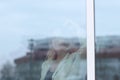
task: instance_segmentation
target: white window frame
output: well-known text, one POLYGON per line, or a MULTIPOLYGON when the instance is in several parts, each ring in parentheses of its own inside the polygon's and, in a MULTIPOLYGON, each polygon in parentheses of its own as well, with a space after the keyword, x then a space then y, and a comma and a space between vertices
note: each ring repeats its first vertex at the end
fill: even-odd
POLYGON ((95 27, 94 18, 94 0, 87 0, 87 80, 95 80, 95 45, 94 42, 95 44, 94 40, 95 42, 94 38, 95 40, 94 36, 95 38, 94 33, 94 25, 95 27))

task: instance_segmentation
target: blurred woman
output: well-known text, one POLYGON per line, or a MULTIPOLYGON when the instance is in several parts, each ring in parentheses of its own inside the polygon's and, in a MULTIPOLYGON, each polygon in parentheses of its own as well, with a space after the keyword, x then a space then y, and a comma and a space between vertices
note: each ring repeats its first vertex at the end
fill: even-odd
POLYGON ((86 54, 85 50, 86 52, 86 47, 82 48, 78 47, 74 47, 76 46, 72 43, 72 45, 69 45, 71 44, 67 42, 63 39, 56 39, 52 41, 52 46, 53 50, 49 52, 48 53, 48 60, 43 63, 42 68, 42 75, 41 80, 84 80, 86 75, 86 69, 87 71, 86 64, 86 58, 84 58, 81 56, 86 54), (52 55, 52 56, 50 55, 51 53, 52 55), (56 54, 56 58, 55 56, 56 54))
POLYGON ((65 66, 63 65, 65 61, 65 59, 66 59, 68 54, 67 53, 68 43, 66 43, 64 39, 56 38, 51 42, 50 49, 47 54, 47 59, 44 63, 43 61, 42 67, 41 78, 40 80, 54 80, 54 79, 56 75, 57 72, 61 70, 61 71, 63 72, 62 75, 60 72, 60 75, 57 74, 60 78, 61 77, 61 78, 57 79, 59 80, 59 79, 64 80, 63 78, 64 76, 62 78, 61 75, 62 76, 64 72, 64 71, 62 71, 63 70, 65 69, 59 69, 61 68, 65 68, 61 66, 65 66))
POLYGON ((65 59, 66 51, 67 53, 68 44, 63 41, 65 40, 56 38, 51 42, 50 49, 47 54, 47 60, 45 62, 44 61, 42 65, 41 78, 40 80, 54 80, 52 79, 54 75, 55 75, 57 70, 55 69, 59 69, 59 67, 61 64, 61 59, 62 61, 64 57, 65 59))

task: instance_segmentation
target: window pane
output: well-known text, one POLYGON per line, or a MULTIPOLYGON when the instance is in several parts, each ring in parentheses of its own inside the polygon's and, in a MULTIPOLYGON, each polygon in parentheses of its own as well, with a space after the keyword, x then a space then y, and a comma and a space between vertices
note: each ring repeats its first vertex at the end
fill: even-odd
POLYGON ((0 3, 0 40, 1 38, 0 45, 0 52, 1 50, 0 57, 1 62, 0 65, 0 69, 1 71, 0 76, 1 80, 66 80, 70 79, 74 80, 79 79, 85 80, 87 75, 86 76, 87 72, 86 53, 86 20, 86 1, 84 0, 8 0, 1 0, 0 3))
POLYGON ((96 37, 96 80, 120 80, 120 70, 119 72, 120 66, 120 61, 119 63, 120 55, 120 26, 119 28, 120 24, 120 17, 119 13, 120 15, 120 9, 119 11, 120 5, 120 1, 118 0, 95 0, 95 16, 96 24, 95 22, 96 26, 95 27, 96 31, 96 35, 95 33, 96 37))

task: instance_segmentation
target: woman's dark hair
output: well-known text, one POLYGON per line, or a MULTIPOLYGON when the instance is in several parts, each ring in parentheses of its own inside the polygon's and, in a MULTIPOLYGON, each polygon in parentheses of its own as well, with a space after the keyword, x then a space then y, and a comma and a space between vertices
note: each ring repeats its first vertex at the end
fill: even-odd
POLYGON ((53 60, 56 60, 58 56, 56 52, 56 50, 54 56, 53 60))

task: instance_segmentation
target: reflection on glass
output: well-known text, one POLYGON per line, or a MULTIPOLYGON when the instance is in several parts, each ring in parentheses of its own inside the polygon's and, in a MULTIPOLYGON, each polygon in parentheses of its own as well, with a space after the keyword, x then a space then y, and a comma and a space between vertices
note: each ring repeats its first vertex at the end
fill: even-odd
POLYGON ((28 0, 14 0, 10 1, 0 1, 0 7, 1 5, 0 12, 0 38, 1 40, 0 45, 1 43, 0 50, 1 50, 0 57, 1 62, 0 67, 0 80, 86 80, 87 76, 86 49, 86 12, 85 8, 86 2, 83 0, 57 0, 59 1, 53 0, 45 0, 47 1, 39 0, 34 1, 28 0))

